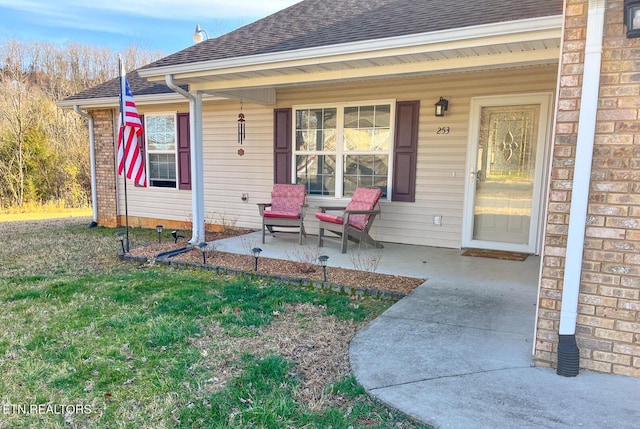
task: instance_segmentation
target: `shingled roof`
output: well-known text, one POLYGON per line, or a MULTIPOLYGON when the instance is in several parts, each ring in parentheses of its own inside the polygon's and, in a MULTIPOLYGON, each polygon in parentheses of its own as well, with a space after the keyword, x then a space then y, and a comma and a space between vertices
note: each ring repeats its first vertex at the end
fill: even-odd
MULTIPOLYGON (((562 15, 563 0, 549 0, 525 2, 520 0, 337 0, 306 0, 219 37, 207 40, 170 55, 141 68, 148 69, 263 54, 267 54, 394 37, 534 18, 562 15)), ((117 79, 69 97, 66 101, 115 96, 119 93, 117 79)), ((151 84, 133 72, 129 76, 132 92, 137 95, 156 94, 171 92, 164 84, 151 84)))

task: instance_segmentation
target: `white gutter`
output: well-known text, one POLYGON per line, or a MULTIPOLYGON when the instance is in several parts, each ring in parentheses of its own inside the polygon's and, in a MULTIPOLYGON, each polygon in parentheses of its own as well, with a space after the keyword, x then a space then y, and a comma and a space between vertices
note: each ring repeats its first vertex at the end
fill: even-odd
MULTIPOLYGON (((56 105, 62 108, 74 108, 76 105, 84 109, 90 109, 94 110, 101 109, 112 109, 119 105, 119 96, 110 97, 90 98, 57 101, 56 105)), ((168 103, 179 103, 184 101, 184 98, 175 93, 166 91, 165 93, 144 96, 136 95, 135 98, 137 106, 165 105, 168 103)), ((206 101, 223 101, 227 99, 224 97, 205 96, 206 101)))
MULTIPOLYGON (((560 342, 571 342, 574 344, 564 344, 576 350, 575 337, 584 243, 595 133, 600 83, 600 74, 604 28, 605 0, 589 0, 589 4, 581 103, 580 108, 574 172, 566 253, 559 332, 560 342)), ((558 358, 558 374, 571 376, 577 375, 578 367, 570 368, 567 374, 560 374, 562 357, 559 345, 558 358)), ((579 361, 579 352, 575 359, 579 361)))
POLYGON ((86 112, 80 109, 78 105, 73 106, 75 112, 88 120, 89 139, 90 149, 90 161, 91 183, 92 209, 93 213, 93 221, 92 226, 96 226, 98 221, 97 183, 95 153, 95 143, 94 122, 94 118, 86 112))
POLYGON ((203 159, 202 124, 202 95, 199 91, 194 95, 175 84, 172 75, 166 75, 165 80, 168 87, 189 100, 190 120, 190 155, 191 173, 192 209, 192 237, 189 243, 195 245, 205 242, 204 215, 204 200, 203 159))

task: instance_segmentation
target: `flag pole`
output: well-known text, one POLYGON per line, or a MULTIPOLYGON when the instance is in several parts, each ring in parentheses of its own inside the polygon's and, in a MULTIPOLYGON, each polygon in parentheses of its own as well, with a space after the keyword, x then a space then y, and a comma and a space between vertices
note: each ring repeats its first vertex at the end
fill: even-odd
POLYGON ((118 132, 121 136, 119 144, 121 144, 124 162, 123 182, 124 184, 125 214, 125 230, 126 252, 130 252, 129 229, 128 209, 127 186, 127 158, 124 129, 125 125, 124 102, 125 90, 123 82, 126 75, 124 71, 124 67, 120 53, 118 56, 119 62, 119 73, 120 95, 119 101, 120 105, 120 126, 118 132))

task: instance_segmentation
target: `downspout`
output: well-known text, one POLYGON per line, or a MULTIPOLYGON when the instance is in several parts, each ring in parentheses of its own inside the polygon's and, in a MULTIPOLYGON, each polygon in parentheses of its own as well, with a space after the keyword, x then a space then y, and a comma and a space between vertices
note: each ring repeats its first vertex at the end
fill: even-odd
POLYGON ((575 336, 585 233, 596 123, 600 82, 600 74, 604 26, 605 0, 589 0, 581 103, 580 109, 569 222, 560 318, 557 371, 558 375, 569 377, 579 375, 579 352, 575 336))
POLYGON ((86 112, 80 109, 78 105, 74 105, 74 111, 81 116, 88 120, 89 135, 90 153, 89 151, 90 159, 91 189, 93 219, 89 227, 94 227, 98 225, 98 213, 97 190, 96 164, 95 161, 95 143, 94 122, 94 118, 86 112))
POLYGON ((204 195, 203 164, 202 117, 202 94, 198 92, 194 94, 184 90, 174 83, 172 75, 166 75, 165 80, 168 87, 189 100, 190 120, 190 159, 192 178, 191 184, 192 190, 192 237, 189 241, 190 244, 198 244, 205 241, 204 214, 204 195))

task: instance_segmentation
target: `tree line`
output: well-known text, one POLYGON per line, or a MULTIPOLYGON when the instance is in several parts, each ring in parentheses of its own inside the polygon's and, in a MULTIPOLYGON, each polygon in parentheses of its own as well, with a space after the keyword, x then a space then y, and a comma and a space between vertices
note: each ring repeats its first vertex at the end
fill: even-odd
MULTIPOLYGON (((73 111, 60 109, 55 102, 118 76, 118 53, 109 48, 73 43, 61 46, 46 42, 40 42, 0 39, 0 143, 0 210, 11 207, 21 207, 27 204, 60 203, 67 207, 89 206, 91 199, 88 130, 85 119, 73 111)), ((121 54, 128 70, 136 69, 161 57, 163 53, 145 51, 135 46, 129 46, 121 54)))

